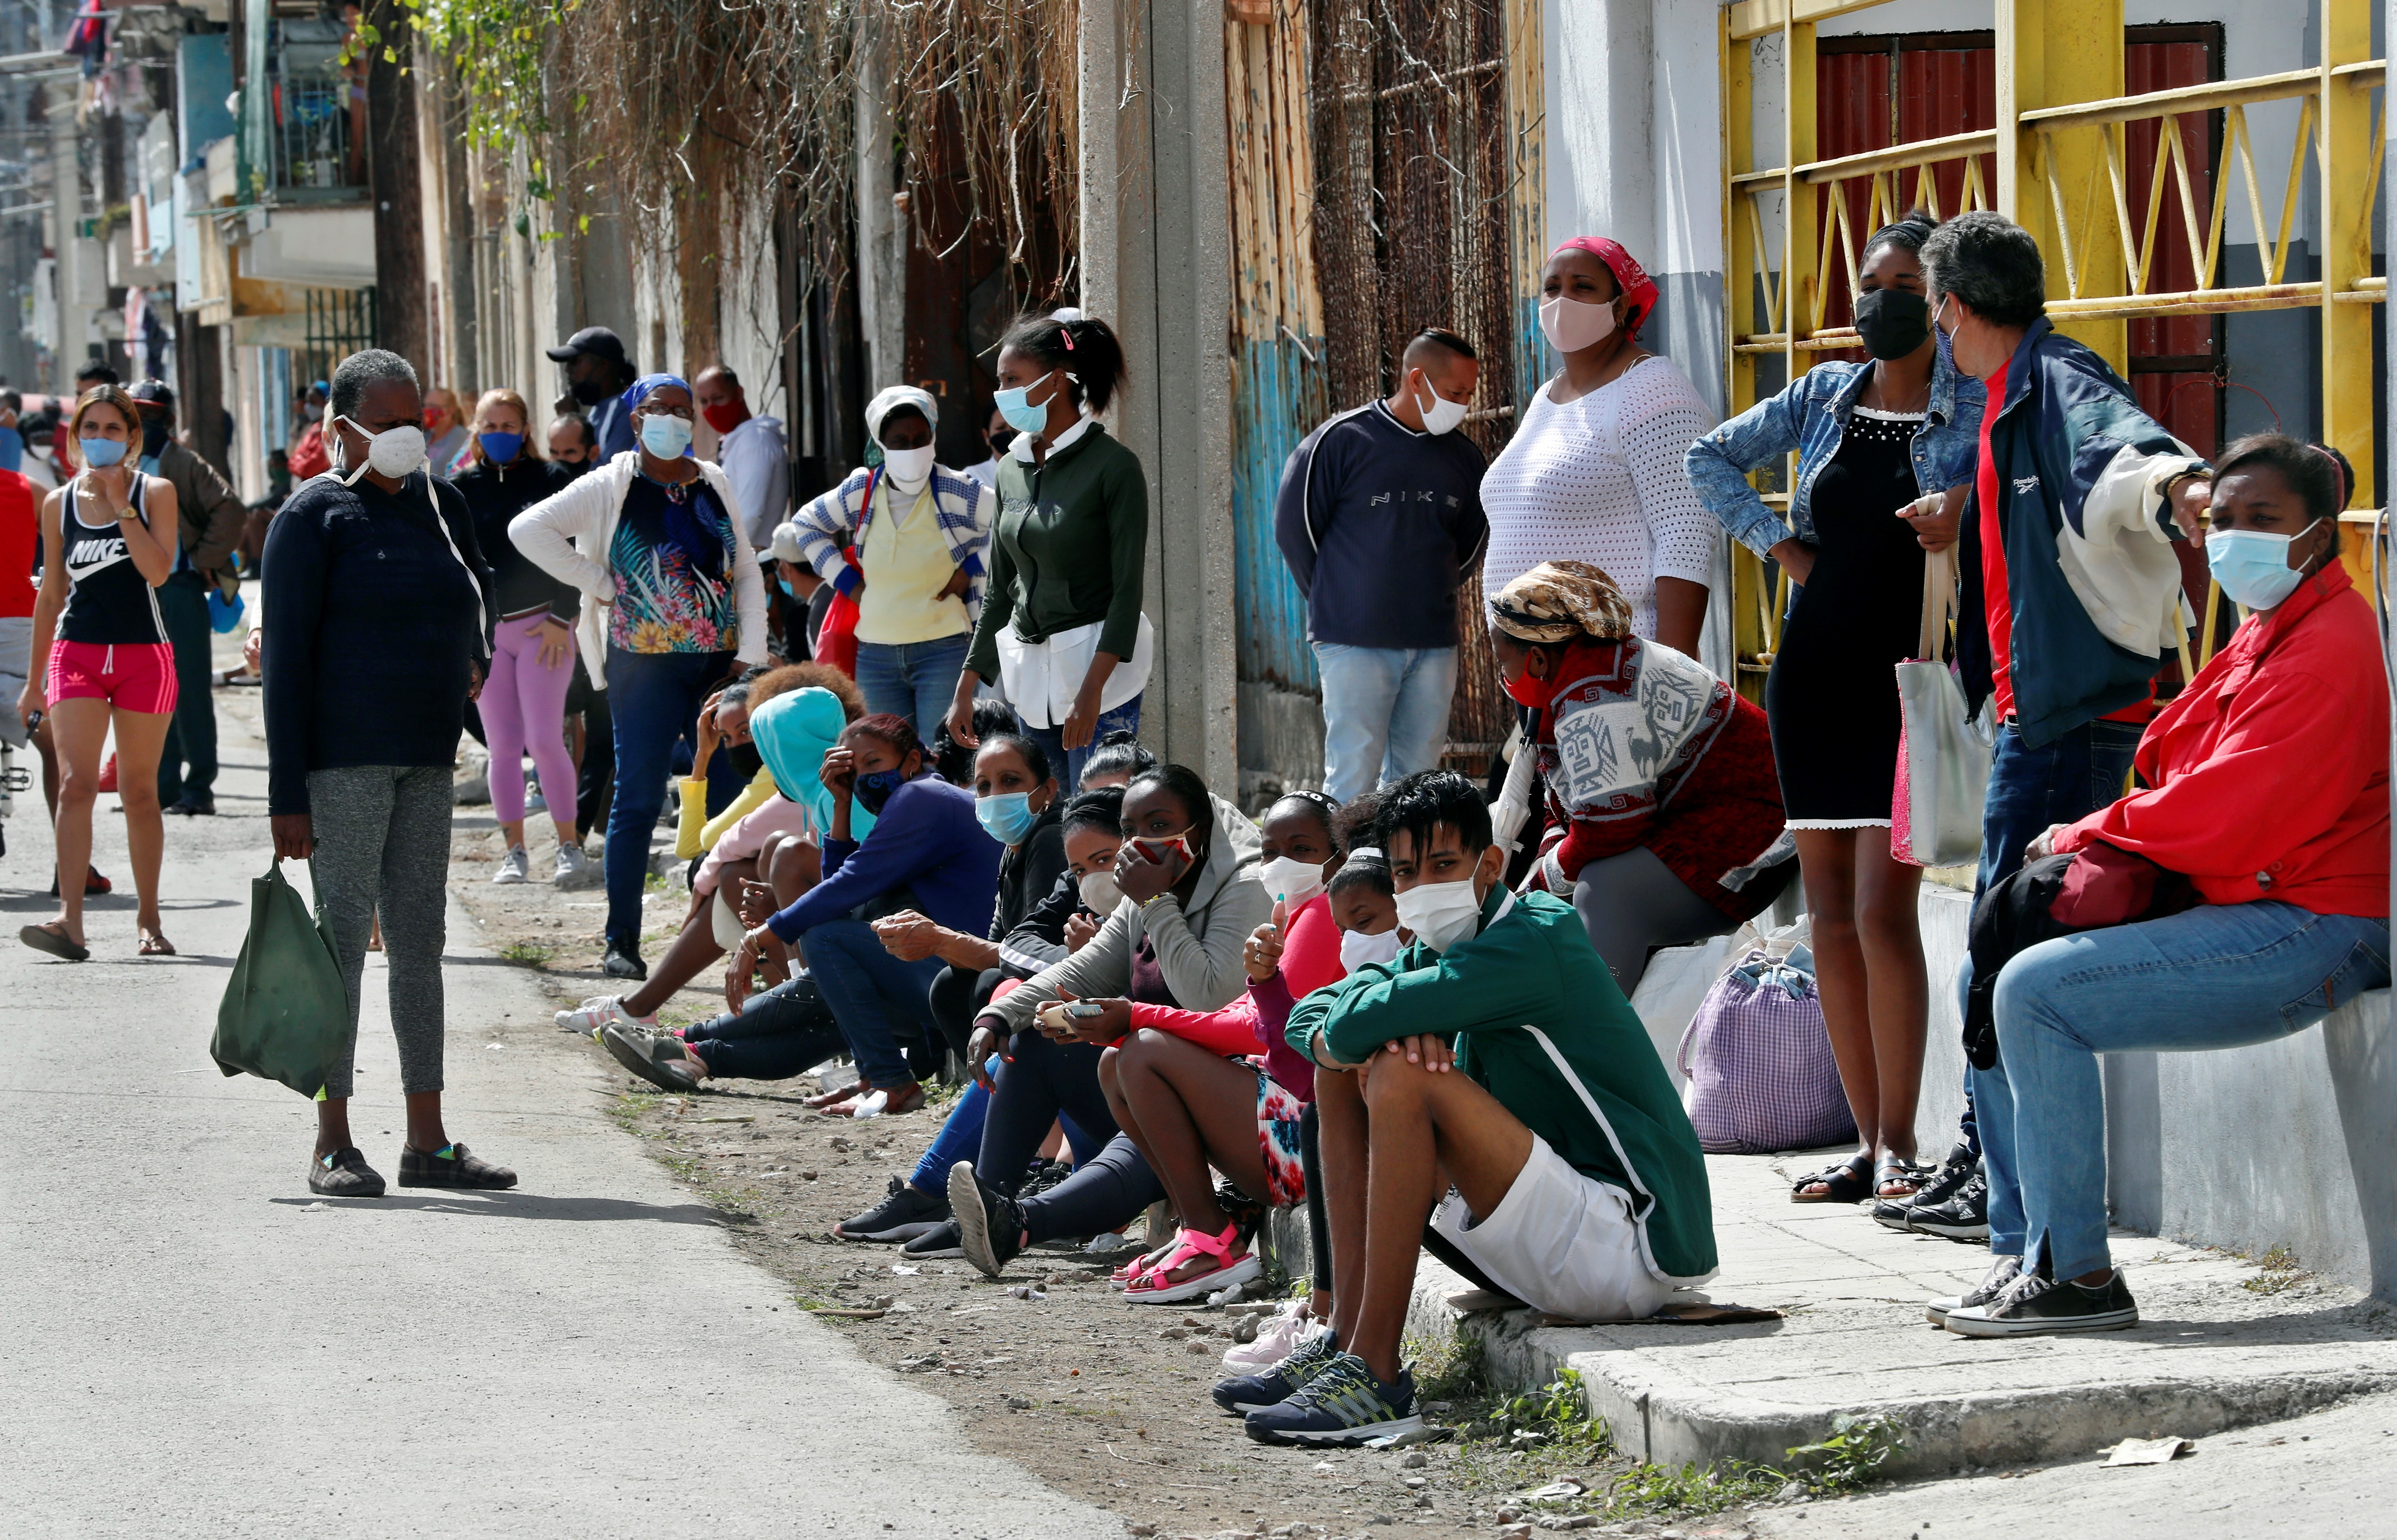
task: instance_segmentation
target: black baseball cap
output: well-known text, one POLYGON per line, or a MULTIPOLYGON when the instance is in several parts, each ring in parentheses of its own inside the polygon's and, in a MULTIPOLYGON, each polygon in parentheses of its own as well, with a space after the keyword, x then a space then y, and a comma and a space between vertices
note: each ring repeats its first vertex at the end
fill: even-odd
POLYGON ((590 327, 578 330, 562 345, 545 350, 545 355, 554 362, 565 363, 585 354, 609 358, 630 372, 632 366, 620 338, 611 329, 602 327, 590 327))
POLYGON ((127 393, 135 402, 155 404, 171 412, 175 405, 175 396, 171 388, 162 382, 153 379, 144 379, 130 386, 127 393))

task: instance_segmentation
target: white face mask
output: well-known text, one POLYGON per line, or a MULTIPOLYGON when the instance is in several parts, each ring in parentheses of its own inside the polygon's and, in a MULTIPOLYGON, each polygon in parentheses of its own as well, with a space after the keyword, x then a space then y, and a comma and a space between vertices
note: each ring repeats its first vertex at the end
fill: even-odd
POLYGON ((1415 403, 1422 416, 1426 433, 1435 435, 1446 435, 1461 425, 1468 410, 1468 403, 1453 401, 1440 395, 1430 387, 1426 378, 1424 390, 1431 396, 1427 404, 1421 394, 1415 395, 1415 403))
POLYGON ((1396 894, 1399 925, 1434 951, 1443 953, 1455 944, 1475 934, 1480 904, 1469 877, 1456 881, 1423 882, 1396 894))
POLYGON ((935 446, 927 446, 916 449, 884 451, 884 467, 887 475, 896 489, 912 495, 920 492, 928 483, 934 464, 935 446))
MULTIPOLYGON (((343 485, 354 485, 369 470, 392 479, 403 479, 424 466, 427 455, 426 438, 421 427, 407 423, 379 435, 368 434, 355 420, 336 416, 334 423, 345 422, 367 436, 368 443, 366 463, 342 478, 343 485)), ((341 453, 345 466, 347 458, 346 440, 337 440, 342 446, 341 453)))
POLYGON ((1123 896, 1113 872, 1106 870, 1092 870, 1078 880, 1078 889, 1083 905, 1102 917, 1111 915, 1120 904, 1123 896))
POLYGON ((1561 355, 1582 352, 1605 339, 1615 330, 1616 323, 1613 303, 1594 304, 1560 295, 1540 301, 1538 315, 1540 328, 1550 347, 1561 355))
POLYGON ((1344 931, 1341 942, 1340 956, 1345 972, 1354 974, 1368 965, 1391 963, 1401 949, 1399 929, 1394 925, 1389 931, 1375 934, 1356 931, 1344 931))
POLYGON ((1260 878, 1268 893, 1286 902, 1292 911, 1309 902, 1325 889, 1321 864, 1283 857, 1262 864, 1259 871, 1260 878))

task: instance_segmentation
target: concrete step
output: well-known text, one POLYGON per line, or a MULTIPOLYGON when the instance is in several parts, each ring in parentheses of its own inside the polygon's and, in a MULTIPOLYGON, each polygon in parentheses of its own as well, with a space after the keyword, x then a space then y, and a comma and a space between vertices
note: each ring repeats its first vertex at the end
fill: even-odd
POLYGON ((1778 1466, 1788 1449, 1827 1437, 1840 1413, 1886 1413, 1904 1427, 1905 1445, 1887 1466, 1892 1475, 1925 1475, 2082 1455, 2131 1437, 2191 1436, 2293 1415, 2363 1393, 2397 1388, 2397 1311, 2344 1285, 2301 1275, 2265 1273, 2240 1258, 2119 1231, 2113 1245, 2144 1316, 2133 1331, 2010 1342, 1966 1339, 1927 1324, 1922 1302, 1968 1289, 1987 1268, 1985 1249, 1883 1229, 1862 1209, 1789 1203, 1789 1179, 1828 1161, 1797 1157, 1709 1157, 1722 1271, 1696 1298, 1784 1310, 1784 1319, 1755 1324, 1542 1327, 1524 1310, 1461 1315, 1446 1302, 1470 1286, 1428 1257, 1422 1260, 1409 1331, 1422 1339, 1478 1338, 1494 1382, 1511 1390, 1544 1385, 1567 1367, 1580 1373, 1593 1413, 1605 1417, 1627 1453, 1667 1465, 1731 1459, 1778 1466))

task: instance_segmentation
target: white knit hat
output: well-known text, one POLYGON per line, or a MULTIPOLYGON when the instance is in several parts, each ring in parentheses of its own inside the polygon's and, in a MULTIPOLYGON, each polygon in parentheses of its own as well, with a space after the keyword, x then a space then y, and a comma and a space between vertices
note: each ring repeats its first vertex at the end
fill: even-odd
POLYGON ((912 407, 921 411, 930 426, 936 431, 938 424, 938 404, 931 394, 916 386, 903 384, 887 387, 876 395, 867 406, 864 420, 870 435, 878 445, 882 443, 881 433, 885 419, 894 410, 902 407, 912 407))

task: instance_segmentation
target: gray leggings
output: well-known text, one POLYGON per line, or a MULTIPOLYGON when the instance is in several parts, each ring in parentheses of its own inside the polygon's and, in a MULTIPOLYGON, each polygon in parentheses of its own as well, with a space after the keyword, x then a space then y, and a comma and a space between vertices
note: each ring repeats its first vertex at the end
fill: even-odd
POLYGON ((397 1045, 404 1094, 443 1090, 444 1000, 441 960, 446 940, 446 882, 451 824, 451 771, 446 767, 364 766, 310 771, 307 778, 315 848, 312 869, 318 913, 331 936, 347 993, 351 1051, 326 1082, 328 1099, 351 1096, 364 964, 370 934, 379 910, 388 977, 389 1006, 397 1045))
POLYGON ((1608 965, 1627 999, 1636 989, 1648 965, 1651 949, 1687 944, 1733 931, 1739 924, 1693 891, 1647 848, 1641 847, 1585 865, 1575 882, 1572 896, 1593 945, 1608 965))

